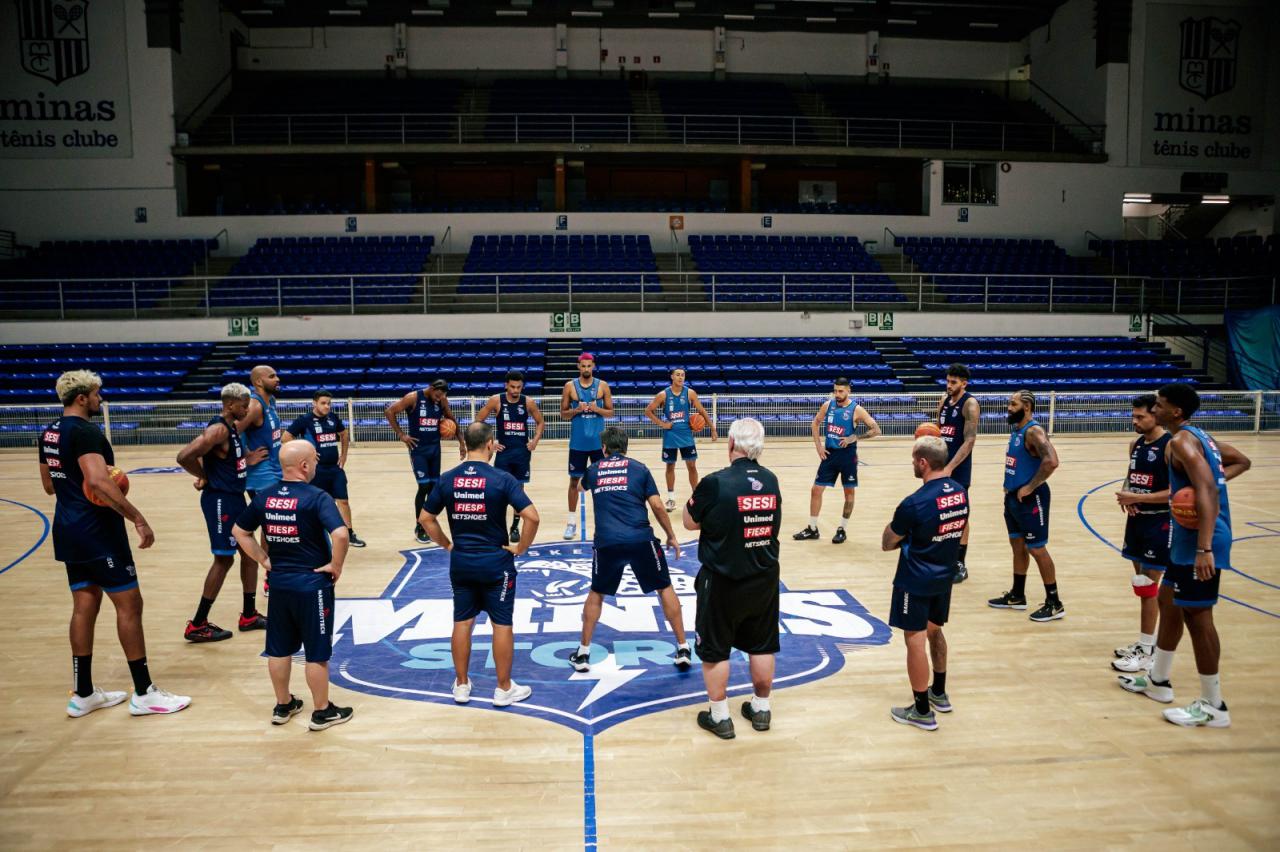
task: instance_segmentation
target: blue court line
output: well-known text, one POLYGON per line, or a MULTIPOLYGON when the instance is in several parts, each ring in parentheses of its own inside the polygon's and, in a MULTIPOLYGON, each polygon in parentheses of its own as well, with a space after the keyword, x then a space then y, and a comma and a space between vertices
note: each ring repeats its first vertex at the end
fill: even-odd
POLYGON ((594 743, 592 733, 585 733, 583 751, 583 789, 584 811, 584 851, 593 852, 597 849, 597 837, 595 793, 594 743))
POLYGON ((29 510, 38 516, 43 524, 43 529, 36 543, 16 559, 7 565, 0 569, 0 575, 16 566, 37 550, 44 542, 50 533, 50 523, 48 517, 38 509, 27 504, 5 498, 0 498, 0 502, 8 503, 29 510))
MULTIPOLYGON (((1098 491, 1124 481, 1123 479, 1115 479, 1101 484, 1091 489, 1083 494, 1077 504, 1077 515, 1084 527, 1100 541, 1120 553, 1121 549, 1096 530, 1087 520, 1083 510, 1084 504, 1088 497, 1098 491)), ((1234 598, 1220 594, 1221 599, 1272 617, 1280 619, 1280 614, 1272 612, 1234 598)), ((1227 568, 1241 576, 1267 586, 1276 587, 1271 584, 1248 575, 1233 568, 1227 568)), ((1246 538, 1267 537, 1271 536, 1250 536, 1246 538)), ((1243 539, 1233 539, 1238 541, 1243 539)))

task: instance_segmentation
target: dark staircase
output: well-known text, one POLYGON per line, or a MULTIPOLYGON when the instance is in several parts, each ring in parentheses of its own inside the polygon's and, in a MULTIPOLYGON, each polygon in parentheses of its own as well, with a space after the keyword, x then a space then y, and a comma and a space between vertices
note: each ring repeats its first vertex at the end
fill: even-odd
MULTIPOLYGON (((217 343, 196 368, 187 374, 183 381, 173 392, 172 399, 210 399, 210 387, 223 385, 223 374, 234 365, 238 359, 246 353, 250 344, 238 342, 236 343, 217 343)), ((247 384, 248 378, 247 372, 242 382, 247 384)))
POLYGON ((873 344, 880 353, 884 361, 893 369, 896 376, 903 384, 905 392, 920 393, 941 392, 941 388, 933 379, 918 359, 906 346, 900 337, 878 337, 872 339, 873 344))
POLYGON ((577 358, 582 352, 582 338, 573 338, 558 337, 548 339, 547 343, 543 376, 543 393, 550 395, 559 392, 565 383, 578 377, 577 358))

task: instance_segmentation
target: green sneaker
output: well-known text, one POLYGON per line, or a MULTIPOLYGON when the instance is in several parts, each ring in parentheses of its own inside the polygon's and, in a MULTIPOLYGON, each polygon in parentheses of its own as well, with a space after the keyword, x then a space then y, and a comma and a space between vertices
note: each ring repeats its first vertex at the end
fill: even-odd
POLYGON ((914 705, 909 705, 905 707, 895 707, 891 709, 891 716, 893 720, 901 724, 911 725, 927 731, 932 731, 938 728, 936 714, 931 710, 926 714, 919 714, 915 709, 914 705))
POLYGON ((953 708, 948 696, 945 692, 939 694, 933 692, 931 687, 927 693, 930 706, 939 712, 946 713, 952 712, 953 708))
POLYGON ((1185 727, 1198 727, 1203 726, 1217 728, 1230 727, 1230 715, 1224 702, 1220 708, 1215 708, 1203 699, 1197 699, 1185 708, 1173 708, 1164 710, 1163 715, 1166 720, 1174 724, 1185 727))
POLYGON ((1118 686, 1129 692, 1143 695, 1161 703, 1173 703, 1174 695, 1171 684, 1166 682, 1162 684, 1153 680, 1148 673, 1121 674, 1117 678, 1118 686))

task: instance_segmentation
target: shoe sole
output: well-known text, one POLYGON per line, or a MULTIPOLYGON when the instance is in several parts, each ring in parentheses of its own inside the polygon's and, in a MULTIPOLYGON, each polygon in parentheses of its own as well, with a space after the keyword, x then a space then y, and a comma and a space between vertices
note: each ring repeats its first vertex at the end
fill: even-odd
POLYGON ((988 602, 988 606, 991 608, 1024 611, 1027 609, 1027 604, 997 604, 988 602))
POLYGON ((337 725, 343 724, 351 720, 354 716, 354 708, 351 714, 344 717, 340 717, 318 724, 312 721, 307 724, 310 731, 318 731, 327 729, 337 725))
POLYGON ((1123 668, 1114 661, 1110 664, 1114 671, 1125 673, 1133 674, 1149 672, 1151 669, 1153 664, 1149 662, 1144 666, 1136 668, 1123 668))
POLYGON ((518 698, 514 697, 506 699, 499 699, 495 697, 493 704, 494 707, 505 707, 525 700, 531 696, 532 690, 522 695, 518 698))
POLYGON ((936 711, 942 713, 949 713, 953 711, 953 705, 947 703, 946 705, 937 703, 930 697, 930 706, 936 711))
POLYGON ((107 702, 79 712, 72 712, 72 708, 69 703, 67 711, 68 716, 72 718, 82 718, 97 710, 104 709, 115 706, 125 702, 128 698, 127 694, 117 700, 107 702))
POLYGON ((190 706, 189 703, 173 709, 166 708, 162 709, 156 708, 138 708, 131 703, 129 707, 131 716, 162 715, 171 715, 185 709, 190 706))
POLYGON ((358 542, 350 542, 350 546, 357 548, 362 548, 366 547, 366 543, 362 541, 358 542))
POLYGON ((193 644, 204 644, 225 641, 232 638, 233 634, 228 630, 225 635, 218 635, 207 638, 195 638, 183 636, 185 640, 193 644))
POLYGON ((271 721, 272 724, 277 726, 286 724, 295 716, 303 710, 303 706, 300 706, 295 709, 291 710, 286 717, 282 718, 273 714, 271 721))
POLYGON ((891 717, 894 721, 904 725, 911 726, 924 731, 935 731, 939 727, 935 721, 931 726, 927 726, 916 721, 899 717, 891 713, 891 717))
POLYGON ((1039 623, 1043 623, 1056 620, 1062 620, 1065 616, 1065 611, 1054 613, 1046 617, 1042 617, 1038 618, 1033 616, 1029 616, 1029 620, 1039 623))
POLYGON ((590 663, 571 663, 572 666, 576 672, 584 673, 590 671, 590 663))
POLYGON ((842 539, 838 540, 833 538, 831 541, 832 544, 837 544, 835 545, 846 543, 844 542, 848 539, 842 539))
POLYGON ((1230 726, 1230 720, 1212 720, 1204 723, 1186 722, 1176 721, 1165 716, 1163 717, 1166 721, 1177 726, 1187 728, 1205 727, 1214 728, 1225 728, 1230 726))
POLYGON ((676 660, 674 663, 675 667, 683 670, 687 670, 691 668, 692 664, 692 660, 676 660))
POLYGON ((267 628, 265 624, 261 625, 256 625, 248 627, 238 626, 238 632, 250 632, 258 630, 266 630, 267 628))
POLYGON ((709 732, 723 740, 728 740, 736 738, 736 732, 731 728, 727 734, 724 734, 718 731, 713 727, 709 727, 699 722, 698 726, 702 729, 709 732))
POLYGON ((468 693, 460 697, 458 694, 453 694, 453 701, 457 704, 466 704, 470 702, 471 698, 469 693, 468 693))

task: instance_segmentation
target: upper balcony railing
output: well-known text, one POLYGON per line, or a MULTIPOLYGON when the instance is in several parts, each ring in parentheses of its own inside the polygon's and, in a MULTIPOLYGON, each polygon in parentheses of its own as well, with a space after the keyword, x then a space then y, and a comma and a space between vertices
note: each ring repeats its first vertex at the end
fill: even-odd
POLYGON ((526 144, 619 144, 812 147, 1006 151, 1077 154, 1100 150, 1101 130, 1095 126, 1038 122, 806 116, 586 113, 387 114, 350 113, 346 114, 216 114, 187 134, 189 146, 306 146, 526 144))

